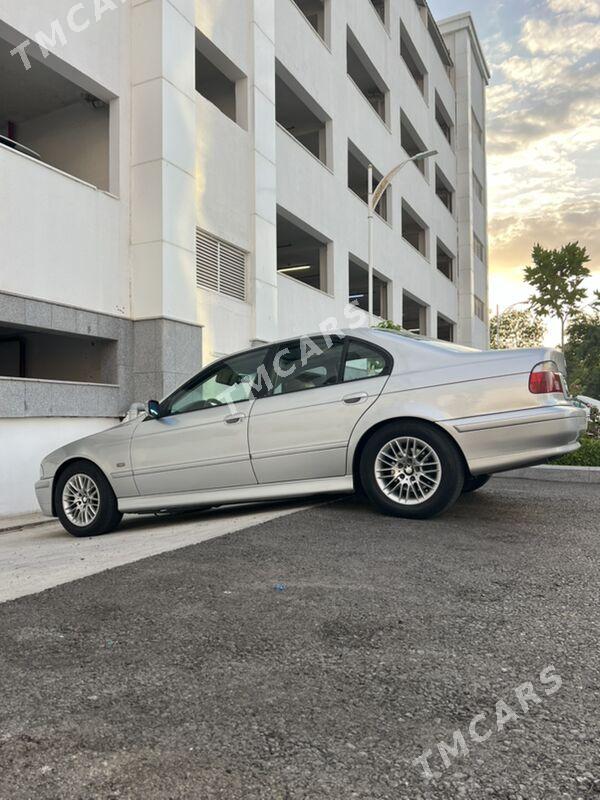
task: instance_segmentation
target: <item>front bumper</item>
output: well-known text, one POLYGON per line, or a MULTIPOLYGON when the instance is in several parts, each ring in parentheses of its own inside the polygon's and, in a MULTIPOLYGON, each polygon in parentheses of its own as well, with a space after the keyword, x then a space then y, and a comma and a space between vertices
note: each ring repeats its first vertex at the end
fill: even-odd
POLYGON ((45 478, 35 482, 35 493, 42 512, 45 516, 54 516, 52 509, 52 478, 45 478))
POLYGON ((541 463, 579 449, 579 437, 587 428, 586 413, 572 405, 544 406, 518 411, 487 415, 452 421, 453 434, 463 449, 470 470, 473 475, 488 474, 541 463))

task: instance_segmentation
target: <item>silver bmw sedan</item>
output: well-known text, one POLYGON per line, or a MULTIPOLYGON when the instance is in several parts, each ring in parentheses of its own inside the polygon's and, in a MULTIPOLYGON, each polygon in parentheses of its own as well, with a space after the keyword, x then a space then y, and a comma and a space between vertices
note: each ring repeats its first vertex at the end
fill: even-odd
POLYGON ((566 387, 563 354, 544 348, 485 352, 379 329, 360 329, 297 338, 242 352, 213 363, 161 401, 149 400, 146 412, 135 419, 56 450, 43 460, 36 492, 43 513, 58 517, 67 531, 76 536, 90 536, 114 530, 124 513, 141 513, 361 490, 378 510, 394 516, 423 519, 445 512, 462 493, 480 489, 493 473, 542 462, 577 449, 579 435, 586 427, 586 414, 572 403, 566 387))

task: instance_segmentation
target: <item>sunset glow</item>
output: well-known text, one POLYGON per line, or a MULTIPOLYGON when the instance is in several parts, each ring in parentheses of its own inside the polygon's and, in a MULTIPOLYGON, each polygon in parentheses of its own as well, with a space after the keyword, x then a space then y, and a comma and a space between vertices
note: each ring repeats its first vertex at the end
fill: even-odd
MULTIPOLYGON (((530 290, 522 279, 522 267, 528 263, 534 242, 553 248, 577 239, 593 257, 589 266, 594 274, 587 288, 600 288, 600 233, 598 222, 600 200, 600 0, 502 0, 482 0, 474 5, 473 15, 493 75, 488 94, 488 193, 490 233, 490 307, 495 310, 527 298, 530 290)), ((429 0, 437 20, 466 10, 471 4, 458 0, 429 0)))

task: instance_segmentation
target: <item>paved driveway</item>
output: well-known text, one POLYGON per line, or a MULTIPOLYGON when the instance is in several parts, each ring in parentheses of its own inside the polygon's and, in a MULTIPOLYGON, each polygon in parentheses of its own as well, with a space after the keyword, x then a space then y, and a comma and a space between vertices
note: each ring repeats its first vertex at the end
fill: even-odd
POLYGON ((306 501, 299 500, 272 504, 258 504, 236 507, 229 507, 172 515, 130 515, 125 517, 117 530, 106 536, 79 538, 69 536, 56 519, 21 530, 0 531, 0 602, 35 593, 118 566, 246 528, 293 512, 306 505, 306 501))
POLYGON ((476 495, 466 497, 445 517, 426 523, 395 521, 347 500, 288 515, 242 531, 114 569, 0 606, 0 798, 14 800, 131 798, 205 800, 394 798, 592 798, 599 789, 600 668, 599 639, 600 498, 597 487, 497 480, 476 495), (414 760, 429 749, 430 781, 414 760), (439 742, 461 747, 461 735, 469 752, 458 759, 439 742))

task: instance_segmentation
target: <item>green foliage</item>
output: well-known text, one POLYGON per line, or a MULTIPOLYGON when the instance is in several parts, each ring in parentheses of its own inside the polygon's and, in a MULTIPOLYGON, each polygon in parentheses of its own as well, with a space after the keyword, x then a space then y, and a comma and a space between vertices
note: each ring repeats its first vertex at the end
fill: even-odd
POLYGON ((600 411, 595 407, 591 409, 591 415, 588 424, 587 436, 596 439, 600 440, 600 411))
POLYGON ((600 439, 595 439, 585 435, 581 440, 581 445, 580 449, 574 452, 553 461, 553 464, 568 466, 583 466, 600 467, 600 439))
POLYGON ((490 319, 490 345, 492 349, 509 349, 535 347, 542 346, 545 330, 545 326, 541 318, 536 317, 529 311, 510 309, 490 319))
POLYGON ((596 312, 592 314, 579 314, 571 322, 568 327, 568 341, 565 347, 565 357, 567 362, 569 385, 570 390, 573 395, 583 395, 595 398, 600 398, 600 313, 596 312))
POLYGON ((533 266, 526 267, 524 271, 525 279, 535 290, 530 299, 532 309, 542 317, 553 316, 561 321, 561 341, 564 350, 564 338, 567 321, 577 312, 580 305, 587 295, 582 285, 584 279, 590 276, 590 270, 584 265, 590 261, 585 247, 580 247, 578 241, 564 246, 559 250, 548 250, 536 244, 532 253, 533 266))
POLYGON ((401 325, 395 323, 390 320, 382 320, 376 327, 380 329, 387 330, 392 330, 401 332, 405 330, 401 325))

